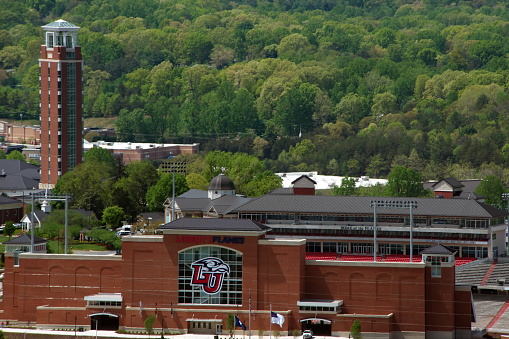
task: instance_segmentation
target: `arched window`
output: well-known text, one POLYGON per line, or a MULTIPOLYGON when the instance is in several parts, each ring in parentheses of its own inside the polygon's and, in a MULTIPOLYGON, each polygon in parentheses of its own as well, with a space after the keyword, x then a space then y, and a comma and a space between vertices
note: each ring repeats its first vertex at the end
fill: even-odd
POLYGON ((242 253, 226 248, 218 246, 197 246, 179 252, 179 303, 202 304, 220 304, 237 305, 242 303, 242 253))

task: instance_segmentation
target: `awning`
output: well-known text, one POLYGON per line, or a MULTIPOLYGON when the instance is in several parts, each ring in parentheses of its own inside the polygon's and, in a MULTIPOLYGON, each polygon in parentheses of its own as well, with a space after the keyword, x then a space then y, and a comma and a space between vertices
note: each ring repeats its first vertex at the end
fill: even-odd
POLYGON ((118 302, 122 302, 122 295, 119 293, 100 293, 98 294, 86 296, 85 295, 84 300, 89 301, 97 301, 118 302))
POLYGON ((222 322, 222 319, 207 319, 193 318, 189 318, 185 320, 187 321, 186 322, 196 321, 199 322, 222 322))
POLYGON ((343 300, 303 300, 301 301, 297 301, 297 305, 299 306, 316 307, 338 307, 342 305, 343 305, 343 300))
POLYGON ((320 318, 308 318, 300 320, 300 322, 305 322, 309 321, 313 323, 317 323, 322 322, 325 324, 331 324, 331 320, 320 318))
POLYGON ((105 315, 110 317, 114 317, 118 318, 119 316, 115 314, 109 313, 96 313, 88 315, 88 317, 99 316, 103 316, 105 315))

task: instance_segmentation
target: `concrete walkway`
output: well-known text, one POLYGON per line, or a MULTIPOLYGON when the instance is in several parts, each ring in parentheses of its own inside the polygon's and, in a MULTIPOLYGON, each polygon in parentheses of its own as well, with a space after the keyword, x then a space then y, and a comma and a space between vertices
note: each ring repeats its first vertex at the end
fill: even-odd
MULTIPOLYGON (((90 330, 81 332, 67 331, 43 330, 31 329, 9 328, 5 327, 0 329, 6 334, 8 333, 27 334, 28 337, 31 334, 43 334, 55 336, 64 336, 71 337, 69 336, 84 337, 94 337, 123 338, 140 338, 147 339, 149 338, 158 339, 162 338, 160 334, 153 334, 149 336, 148 334, 121 334, 114 331, 100 331, 90 330)), ((172 339, 214 339, 214 335, 207 335, 189 334, 175 335, 165 334, 163 338, 172 339)), ((346 339, 349 337, 334 337, 316 336, 311 339, 346 339)), ((266 336, 261 338, 257 335, 252 335, 251 339, 276 339, 273 335, 272 337, 266 336)), ((277 339, 302 339, 302 336, 295 337, 291 336, 281 336, 277 339)), ((235 335, 234 339, 249 339, 249 335, 241 336, 235 335)), ((229 334, 218 335, 220 339, 229 339, 229 334)))

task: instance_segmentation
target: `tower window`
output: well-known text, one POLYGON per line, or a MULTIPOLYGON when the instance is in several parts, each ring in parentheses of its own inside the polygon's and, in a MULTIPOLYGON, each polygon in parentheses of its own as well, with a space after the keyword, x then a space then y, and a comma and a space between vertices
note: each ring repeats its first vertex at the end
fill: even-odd
POLYGON ((58 46, 62 46, 65 44, 63 43, 64 41, 63 39, 65 38, 61 35, 57 35, 57 39, 56 44, 58 46))
POLYGON ((53 48, 54 46, 54 37, 53 33, 47 33, 47 47, 49 48, 53 48))
POLYGON ((68 35, 65 37, 66 43, 66 48, 73 48, 73 45, 72 36, 68 35))

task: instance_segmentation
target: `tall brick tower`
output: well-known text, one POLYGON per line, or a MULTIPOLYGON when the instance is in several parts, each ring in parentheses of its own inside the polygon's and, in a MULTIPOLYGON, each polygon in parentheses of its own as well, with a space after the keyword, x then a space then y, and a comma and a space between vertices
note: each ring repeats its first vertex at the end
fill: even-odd
POLYGON ((41 46, 41 52, 39 61, 40 71, 41 139, 41 171, 40 188, 53 188, 59 178, 82 162, 83 139, 82 102, 83 62, 80 48, 77 44, 77 32, 79 28, 63 20, 58 20, 42 27, 45 35, 45 44, 41 46))

